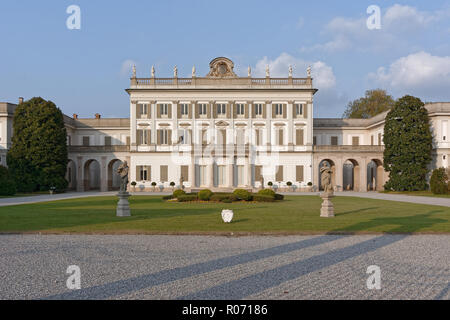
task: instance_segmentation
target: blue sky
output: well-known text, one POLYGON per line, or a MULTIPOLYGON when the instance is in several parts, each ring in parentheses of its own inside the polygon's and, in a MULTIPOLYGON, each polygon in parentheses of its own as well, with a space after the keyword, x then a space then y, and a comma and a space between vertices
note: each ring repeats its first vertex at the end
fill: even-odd
POLYGON ((307 65, 312 65, 315 84, 319 90, 315 99, 315 117, 340 117, 348 102, 363 95, 366 89, 383 88, 395 97, 410 93, 427 101, 450 101, 450 1, 281 1, 230 0, 226 1, 77 1, 1 1, 0 6, 0 37, 2 45, 0 52, 0 101, 16 102, 19 95, 27 99, 37 95, 52 100, 69 116, 76 112, 82 117, 93 117, 97 111, 104 117, 129 117, 129 97, 124 90, 129 84, 130 66, 136 63, 138 76, 148 77, 153 64, 159 77, 172 76, 174 64, 178 66, 180 77, 189 76, 194 64, 198 75, 207 74, 209 61, 218 56, 226 56, 233 60, 238 74, 246 75, 247 66, 251 65, 254 76, 263 75, 265 64, 270 64, 271 76, 287 76, 289 64, 294 65, 294 76, 305 77, 307 65), (81 30, 69 30, 66 26, 66 8, 73 3, 81 8, 81 30), (369 5, 378 5, 381 9, 381 30, 370 30, 365 26, 368 15, 365 11, 369 5))

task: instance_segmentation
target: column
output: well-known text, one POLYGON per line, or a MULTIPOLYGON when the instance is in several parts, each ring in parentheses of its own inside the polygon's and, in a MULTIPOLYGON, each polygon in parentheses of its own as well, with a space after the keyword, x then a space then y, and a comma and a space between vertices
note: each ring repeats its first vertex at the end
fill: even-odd
POLYGON ((190 185, 191 189, 195 187, 195 158, 194 154, 191 154, 191 163, 189 166, 189 178, 188 178, 190 185))
MULTIPOLYGON (((293 107, 294 101, 289 101, 287 105, 287 122, 288 120, 287 127, 288 132, 287 137, 287 145, 290 147, 293 147, 294 146, 293 131, 293 107)), ((289 150, 291 150, 293 149, 289 148, 289 150)))
POLYGON ((108 183, 107 164, 107 158, 106 156, 102 156, 101 158, 100 165, 100 190, 101 192, 105 192, 108 191, 108 183))
POLYGON ((137 101, 131 101, 130 108, 130 116, 131 114, 130 121, 130 131, 131 129, 130 136, 130 150, 132 151, 136 151, 137 149, 137 143, 136 132, 137 128, 136 123, 136 115, 137 101))
POLYGON ((335 165, 336 170, 335 177, 335 184, 337 188, 337 191, 343 191, 343 162, 342 158, 340 158, 336 160, 335 165))
POLYGON ((227 183, 227 187, 232 188, 233 188, 233 158, 228 158, 227 169, 226 167, 227 183))
POLYGON ((245 184, 247 187, 251 187, 251 168, 250 161, 249 157, 245 157, 244 162, 245 160, 244 164, 245 180, 245 184))
POLYGON ((305 106, 307 109, 307 125, 305 145, 312 145, 313 141, 313 105, 312 100, 309 104, 308 102, 306 106, 305 106))
POLYGON ((214 186, 214 160, 215 159, 211 158, 209 163, 208 164, 207 168, 208 174, 208 186, 209 188, 213 188, 214 186))
POLYGON ((150 109, 151 115, 151 144, 155 144, 156 146, 157 138, 157 133, 156 122, 155 120, 157 115, 156 108, 156 101, 151 101, 149 102, 150 106, 151 110, 150 109))
POLYGON ((266 101, 266 116, 268 120, 266 120, 266 145, 270 147, 271 145, 271 134, 272 130, 271 126, 272 112, 272 102, 270 101, 266 101))
POLYGON ((77 186, 76 188, 77 192, 83 192, 84 190, 84 179, 83 175, 84 173, 83 162, 83 158, 82 156, 78 156, 77 159, 77 186))
POLYGON ((368 159, 364 158, 362 160, 361 158, 360 169, 360 187, 359 185, 360 190, 358 191, 363 192, 367 192, 367 160, 368 159))

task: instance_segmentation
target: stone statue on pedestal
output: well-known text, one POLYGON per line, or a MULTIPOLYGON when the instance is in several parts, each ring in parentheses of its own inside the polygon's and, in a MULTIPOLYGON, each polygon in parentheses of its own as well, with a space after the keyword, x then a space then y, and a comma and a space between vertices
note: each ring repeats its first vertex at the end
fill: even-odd
POLYGON ((127 161, 125 161, 118 167, 117 172, 120 177, 120 190, 118 194, 119 200, 117 205, 116 214, 117 216, 122 217, 131 216, 130 211, 128 198, 130 195, 127 191, 129 168, 127 164, 127 161))
POLYGON ((125 193, 127 192, 128 178, 129 172, 129 168, 127 164, 127 161, 125 161, 118 167, 117 172, 119 175, 121 180, 120 181, 120 191, 121 193, 125 193))
POLYGON ((333 188, 332 183, 332 175, 333 171, 327 164, 320 169, 321 175, 321 184, 324 189, 324 192, 320 196, 323 200, 320 217, 334 217, 334 208, 333 204, 331 200, 334 196, 333 188))

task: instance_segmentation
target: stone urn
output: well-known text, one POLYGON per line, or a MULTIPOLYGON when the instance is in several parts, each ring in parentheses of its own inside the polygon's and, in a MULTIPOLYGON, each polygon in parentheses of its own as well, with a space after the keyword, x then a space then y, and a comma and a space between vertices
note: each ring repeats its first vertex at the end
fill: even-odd
POLYGON ((234 214, 232 210, 227 209, 223 209, 221 213, 222 218, 225 223, 230 223, 232 221, 233 217, 234 214))
POLYGON ((320 196, 323 200, 321 209, 321 213, 320 216, 323 217, 334 217, 334 206, 331 200, 334 196, 334 194, 331 190, 331 192, 324 192, 320 194, 320 196))

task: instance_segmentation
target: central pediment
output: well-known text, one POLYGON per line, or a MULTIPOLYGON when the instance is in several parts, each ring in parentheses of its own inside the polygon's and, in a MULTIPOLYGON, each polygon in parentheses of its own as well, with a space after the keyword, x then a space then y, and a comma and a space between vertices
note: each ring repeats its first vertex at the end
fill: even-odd
POLYGON ((238 76, 233 72, 234 67, 234 63, 229 59, 224 57, 219 57, 212 60, 209 65, 210 65, 210 70, 206 77, 211 78, 234 78, 238 76))

